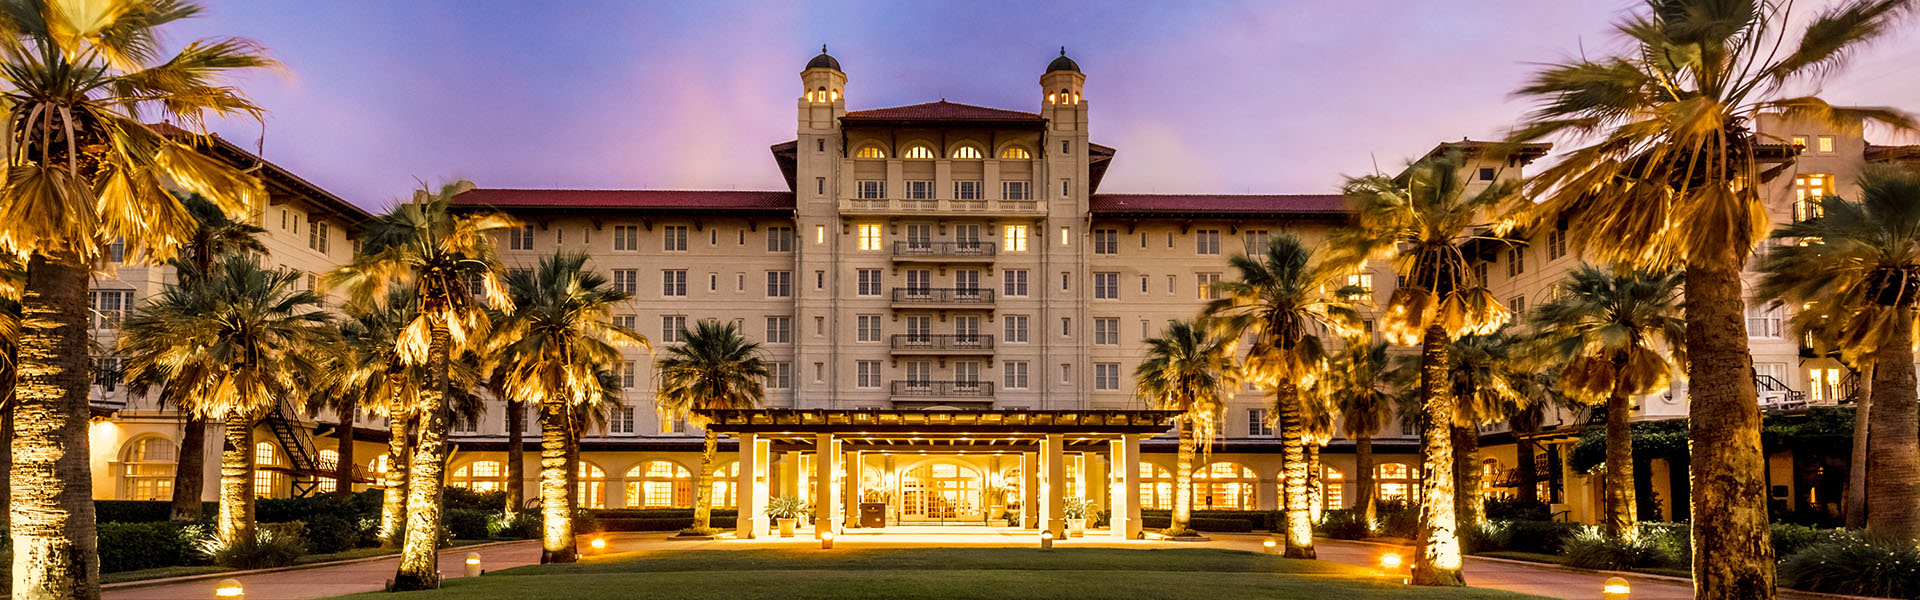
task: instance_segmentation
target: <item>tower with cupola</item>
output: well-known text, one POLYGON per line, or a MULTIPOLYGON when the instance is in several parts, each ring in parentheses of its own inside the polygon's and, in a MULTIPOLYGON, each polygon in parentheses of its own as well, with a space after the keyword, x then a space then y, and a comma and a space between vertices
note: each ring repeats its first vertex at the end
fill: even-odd
POLYGON ((800 74, 803 86, 797 101, 797 120, 794 174, 796 248, 793 325, 810 335, 819 334, 828 337, 825 344, 798 344, 795 359, 795 408, 835 408, 838 381, 836 348, 839 325, 834 300, 840 286, 834 257, 843 251, 837 215, 842 166, 846 155, 840 120, 846 113, 845 85, 848 80, 838 61, 822 45, 820 53, 807 62, 800 74), (823 366, 820 373, 813 372, 816 364, 823 366))
MULTIPOLYGON (((1057 276, 1072 284, 1042 286, 1053 294, 1046 302, 1047 323, 1062 319, 1075 332, 1071 339, 1080 340, 1092 339, 1092 322, 1083 288, 1089 284, 1088 260, 1090 239, 1086 217, 1089 213, 1090 177, 1090 142, 1086 102, 1082 92, 1086 76, 1062 46, 1059 56, 1050 62, 1040 80, 1042 105, 1039 114, 1046 120, 1041 155, 1046 179, 1035 182, 1045 189, 1037 196, 1047 202, 1043 271, 1050 280, 1057 276)), ((1072 377, 1057 379, 1046 409, 1086 409, 1093 374, 1086 345, 1075 343, 1058 348, 1062 355, 1073 357, 1070 363, 1077 372, 1072 377)))

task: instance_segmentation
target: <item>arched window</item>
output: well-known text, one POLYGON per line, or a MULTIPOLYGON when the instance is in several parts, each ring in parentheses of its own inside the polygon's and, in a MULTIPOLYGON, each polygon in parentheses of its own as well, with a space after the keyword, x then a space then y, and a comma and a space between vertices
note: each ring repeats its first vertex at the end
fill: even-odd
POLYGON ((1142 509, 1155 509, 1164 510, 1173 508, 1174 480, 1168 469, 1153 463, 1142 462, 1139 466, 1139 481, 1140 501, 1142 509))
POLYGON ((952 157, 956 159, 982 159, 984 157, 981 151, 978 147, 968 145, 959 147, 954 150, 952 157))
POLYGON ((1418 500, 1419 488, 1416 472, 1404 463, 1383 463, 1375 467, 1375 482, 1378 492, 1377 498, 1382 501, 1414 502, 1418 500))
POLYGON ((448 481, 448 485, 470 489, 476 491, 491 491, 503 489, 504 485, 504 469, 502 463, 497 461, 477 461, 456 469, 448 481))
POLYGON ((930 147, 922 145, 916 145, 909 148, 905 153, 904 158, 909 159, 933 159, 938 157, 930 147))
POLYGON ((255 471, 254 476, 254 491, 256 496, 263 498, 271 497, 278 487, 280 474, 263 468, 275 465, 277 452, 274 445, 269 442, 257 442, 254 448, 255 471))
POLYGON ((1194 509, 1244 510, 1254 506, 1254 493, 1258 481, 1251 469, 1234 463, 1223 462, 1214 464, 1194 474, 1194 509))
POLYGON ((676 463, 665 461, 652 461, 633 467, 626 475, 628 508, 665 508, 688 507, 692 505, 692 479, 688 470, 676 463))
POLYGON ((1000 159, 1010 159, 1027 160, 1032 158, 1031 154, 1026 148, 1014 146, 1003 149, 1000 155, 1000 159))
POLYGON ((1330 465, 1322 465, 1322 476, 1318 479, 1322 488, 1323 509, 1328 510, 1333 510, 1345 507, 1344 491, 1346 482, 1344 473, 1330 465))
POLYGON ((171 497, 177 457, 174 445, 164 438, 150 436, 134 440, 127 445, 122 458, 124 467, 122 472, 126 480, 126 500, 167 500, 171 497))
MULTIPOLYGON (((323 470, 332 471, 338 468, 339 454, 336 450, 327 449, 319 451, 318 467, 323 470)), ((336 477, 322 476, 318 478, 318 489, 322 492, 330 492, 335 491, 337 484, 336 477)))
POLYGON ((579 484, 578 489, 579 497, 577 501, 581 508, 601 509, 605 508, 606 498, 606 473, 599 467, 582 459, 579 463, 579 471, 578 476, 579 484))
POLYGON ((862 147, 856 152, 855 157, 862 159, 883 159, 887 157, 885 151, 878 146, 874 145, 867 145, 862 147))
POLYGON ((737 482, 738 466, 737 462, 715 470, 712 482, 711 506, 715 508, 734 508, 737 504, 735 492, 737 482))

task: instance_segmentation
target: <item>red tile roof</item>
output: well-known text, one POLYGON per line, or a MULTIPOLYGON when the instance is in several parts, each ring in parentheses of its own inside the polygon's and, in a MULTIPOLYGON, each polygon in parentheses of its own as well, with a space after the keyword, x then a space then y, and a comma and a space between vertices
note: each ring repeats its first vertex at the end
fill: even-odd
POLYGON ((190 140, 194 143, 205 143, 203 150, 211 150, 214 155, 236 168, 247 169, 264 166, 257 172, 274 191, 302 196, 321 210, 337 213, 342 219, 355 226, 372 219, 372 213, 341 198, 284 168, 261 157, 249 150, 226 140, 217 134, 199 135, 167 122, 146 124, 155 133, 178 140, 190 140))
POLYGON ((1344 215, 1349 211, 1345 198, 1337 194, 1095 194, 1089 199, 1092 216, 1159 216, 1217 214, 1322 216, 1344 215))
POLYGON ((1035 122, 1043 120, 1040 114, 984 107, 943 101, 896 107, 873 109, 848 112, 842 119, 858 121, 862 120, 881 121, 966 121, 1035 122))
POLYGON ((467 206, 480 206, 504 209, 559 208, 653 212, 725 212, 792 213, 795 205, 794 193, 784 191, 699 191, 677 190, 595 190, 573 189, 474 189, 456 196, 455 204, 467 206))

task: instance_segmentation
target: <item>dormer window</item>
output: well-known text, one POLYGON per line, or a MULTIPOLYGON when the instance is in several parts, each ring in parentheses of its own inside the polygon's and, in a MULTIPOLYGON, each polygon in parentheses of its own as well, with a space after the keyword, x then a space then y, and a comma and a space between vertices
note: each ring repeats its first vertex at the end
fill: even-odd
POLYGON ((855 156, 856 158, 867 159, 882 159, 886 158, 885 151, 879 147, 874 145, 868 145, 859 149, 855 156))
POLYGON ((980 159, 985 158, 979 148, 972 146, 963 146, 956 149, 953 153, 953 158, 960 159, 980 159))
POLYGON ((1028 160, 1032 158, 1030 152, 1024 148, 1020 147, 1010 147, 1001 151, 1000 159, 1009 159, 1028 160))
POLYGON ((936 158, 935 154, 931 148, 926 146, 912 146, 906 152, 903 158, 910 159, 932 159, 936 158))

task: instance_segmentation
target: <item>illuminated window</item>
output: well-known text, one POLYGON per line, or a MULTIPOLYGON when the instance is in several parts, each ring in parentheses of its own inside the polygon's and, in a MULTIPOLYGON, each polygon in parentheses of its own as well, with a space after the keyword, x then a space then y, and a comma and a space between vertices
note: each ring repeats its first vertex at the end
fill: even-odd
POLYGON ((1012 252, 1025 252, 1027 249, 1028 225, 1006 225, 1004 228, 1003 251, 1012 252))
POLYGON ((606 474, 600 467, 584 460, 579 462, 578 485, 578 491, 579 495, 577 500, 579 508, 597 509, 605 508, 606 497, 606 474))
MULTIPOLYGON (((323 470, 332 471, 338 468, 339 456, 338 451, 331 449, 319 451, 319 462, 318 467, 323 470)), ((323 476, 318 479, 319 491, 326 492, 336 491, 336 478, 323 476)))
POLYGON ((876 145, 868 145, 860 148, 855 155, 856 158, 867 159, 882 159, 886 158, 886 152, 876 145))
POLYGON ((147 437, 129 443, 122 459, 123 468, 122 472, 126 482, 124 500, 167 500, 171 498, 175 470, 176 454, 174 445, 166 439, 157 437, 147 437))
POLYGON ((978 147, 970 146, 963 146, 956 149, 953 153, 953 158, 960 159, 983 159, 984 155, 978 147))
POLYGON ((1220 280, 1221 273, 1207 272, 1209 273, 1196 273, 1196 277, 1198 286, 1198 298, 1204 300, 1213 300, 1221 298, 1220 293, 1216 286, 1220 280))
POLYGON ((1809 370, 1809 391, 1808 400, 1813 403, 1833 403, 1842 400, 1844 395, 1841 390, 1841 370, 1837 368, 1815 368, 1809 370))
POLYGON ((1380 501, 1417 502, 1419 491, 1417 476, 1408 465, 1401 463, 1386 463, 1375 466, 1375 482, 1377 490, 1377 497, 1380 501))
POLYGON ((1349 301, 1370 303, 1374 300, 1374 277, 1372 273, 1360 273, 1351 275, 1346 278, 1346 285, 1350 287, 1356 287, 1362 290, 1349 298, 1349 301))
POLYGON ((1333 467, 1323 465, 1322 472, 1319 482, 1322 489, 1323 510, 1332 510, 1345 508, 1344 494, 1345 482, 1345 477, 1343 473, 1333 467))
POLYGON ((711 499, 711 506, 715 508, 734 508, 737 504, 735 490, 738 479, 738 463, 736 462, 715 470, 712 480, 711 499))
POLYGON ((936 158, 934 151, 929 147, 921 145, 917 145, 909 148, 905 153, 904 158, 909 159, 932 159, 936 158))
POLYGON ((1008 147, 1001 152, 1000 159, 1011 159, 1026 160, 1032 158, 1031 154, 1027 149, 1020 147, 1008 147))
POLYGON ((1143 462, 1139 464, 1140 470, 1138 482, 1140 493, 1140 504, 1142 509, 1167 510, 1172 508, 1173 502, 1174 480, 1168 469, 1152 463, 1143 462))
POLYGON ((1794 177, 1792 188, 1794 197, 1793 209, 1793 218, 1795 222, 1810 220, 1822 216, 1821 199, 1834 194, 1834 177, 1826 174, 1805 174, 1794 177))
POLYGON ((461 487, 476 491, 491 491, 503 489, 505 484, 503 463, 496 461, 477 461, 456 469, 448 480, 448 486, 461 487))
POLYGON ((881 225, 877 224, 860 224, 858 228, 859 249, 865 251, 876 251, 881 249, 882 239, 882 234, 881 225))
POLYGON ((688 470, 680 465, 666 461, 652 461, 632 468, 626 475, 628 507, 649 508, 671 508, 688 507, 692 505, 692 479, 688 470))
POLYGON ((1194 473, 1194 509, 1242 510, 1255 505, 1254 497, 1257 481, 1252 469, 1233 463, 1216 463, 1194 473))
POLYGON ((1822 135, 1817 137, 1817 151, 1821 153, 1833 153, 1835 150, 1835 140, 1833 136, 1822 135))

